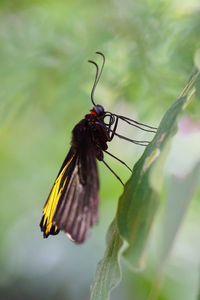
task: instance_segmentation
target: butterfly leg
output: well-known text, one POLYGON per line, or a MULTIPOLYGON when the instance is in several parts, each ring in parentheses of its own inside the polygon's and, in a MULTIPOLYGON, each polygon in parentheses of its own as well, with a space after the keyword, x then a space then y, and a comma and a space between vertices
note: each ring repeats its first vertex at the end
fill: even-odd
POLYGON ((109 141, 111 141, 113 139, 116 132, 116 131, 118 124, 118 119, 119 119, 117 115, 116 117, 115 124, 113 130, 111 130, 110 126, 111 128, 111 124, 109 127, 109 131, 111 131, 111 136, 110 134, 109 141))
POLYGON ((124 184, 120 178, 112 169, 103 159, 102 161, 106 166, 114 175, 121 183, 124 187, 124 184))
POLYGON ((131 172, 132 174, 132 171, 130 167, 123 161, 111 153, 105 150, 104 151, 104 152, 111 156, 120 162, 128 168, 131 172))

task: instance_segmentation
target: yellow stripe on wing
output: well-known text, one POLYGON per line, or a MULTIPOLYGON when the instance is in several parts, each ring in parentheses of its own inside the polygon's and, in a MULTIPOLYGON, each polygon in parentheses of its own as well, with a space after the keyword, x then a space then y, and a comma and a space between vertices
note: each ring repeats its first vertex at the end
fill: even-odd
MULTIPOLYGON (((50 232, 53 225, 53 217, 59 200, 62 192, 64 188, 68 177, 66 177, 61 187, 60 186, 61 181, 66 170, 69 165, 74 157, 74 155, 73 155, 61 172, 57 178, 55 182, 50 195, 47 202, 44 207, 43 212, 43 217, 44 215, 43 221, 43 225, 45 228, 45 235, 48 235, 50 232)), ((55 226, 55 231, 57 230, 57 226, 55 226)))

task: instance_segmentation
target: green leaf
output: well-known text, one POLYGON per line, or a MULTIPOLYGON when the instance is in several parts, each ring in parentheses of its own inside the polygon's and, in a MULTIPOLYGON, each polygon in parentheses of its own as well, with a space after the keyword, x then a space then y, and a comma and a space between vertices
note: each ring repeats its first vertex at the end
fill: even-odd
POLYGON ((194 94, 195 90, 190 88, 200 73, 196 72, 191 79, 177 100, 171 106, 162 119, 156 134, 153 140, 146 148, 142 156, 134 166, 133 173, 126 185, 123 193, 119 200, 119 204, 117 214, 117 223, 120 235, 129 243, 123 254, 123 255, 131 269, 141 269, 145 267, 145 251, 152 226, 152 224, 156 214, 160 199, 159 194, 162 187, 162 170, 171 142, 171 140, 177 129, 177 121, 182 111, 190 102, 194 94))
POLYGON ((179 97, 171 106, 164 116, 158 128, 155 136, 151 143, 146 148, 142 156, 133 168, 133 174, 126 184, 123 193, 120 198, 116 216, 109 229, 107 247, 104 257, 98 265, 93 286, 91 292, 91 300, 108 300, 110 292, 119 282, 121 278, 119 259, 122 253, 130 268, 135 270, 142 269, 145 265, 145 251, 152 226, 160 201, 160 191, 162 187, 162 169, 170 146, 171 140, 177 129, 177 120, 183 110, 190 102, 195 93, 195 89, 190 89, 199 75, 199 72, 195 72, 179 97))
POLYGON ((164 220, 163 225, 161 231, 161 243, 158 241, 159 246, 161 244, 159 256, 157 258, 157 268, 156 275, 153 281, 152 288, 148 299, 151 300, 157 299, 160 290, 162 286, 164 275, 165 265, 171 251, 179 229, 180 229, 182 223, 189 206, 190 202, 193 198, 193 194, 198 184, 200 172, 200 162, 193 169, 193 170, 183 178, 172 176, 170 182, 169 194, 168 198, 166 202, 166 208, 164 212, 164 220))
POLYGON ((115 220, 111 224, 107 234, 107 249, 105 253, 104 257, 98 264, 95 276, 95 280, 93 285, 91 289, 91 300, 105 300, 109 299, 109 295, 111 290, 119 283, 121 276, 119 261, 120 251, 123 242, 119 235, 115 220))
POLYGON ((184 178, 180 178, 175 176, 172 177, 170 181, 169 196, 167 200, 166 207, 164 215, 164 221, 163 228, 161 236, 162 240, 162 244, 160 262, 162 265, 166 261, 173 245, 176 235, 183 221, 185 215, 187 211, 194 192, 199 180, 200 167, 200 163, 198 163, 191 172, 192 173, 187 174, 184 178))
POLYGON ((197 49, 194 56, 194 63, 198 70, 200 70, 200 49, 197 49))

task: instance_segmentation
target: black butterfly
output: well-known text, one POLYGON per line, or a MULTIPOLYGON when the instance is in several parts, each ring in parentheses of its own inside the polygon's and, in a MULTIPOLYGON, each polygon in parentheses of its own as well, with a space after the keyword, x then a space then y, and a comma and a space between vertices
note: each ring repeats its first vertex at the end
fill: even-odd
POLYGON ((96 159, 103 162, 123 185, 123 183, 119 177, 108 165, 104 160, 104 151, 122 163, 132 172, 132 170, 121 160, 107 151, 107 142, 109 142, 116 136, 139 145, 145 146, 150 142, 133 140, 118 134, 116 131, 119 118, 131 125, 146 131, 155 133, 156 128, 144 124, 123 116, 104 111, 104 108, 100 105, 96 105, 93 98, 96 86, 101 76, 105 62, 105 56, 100 52, 95 52, 103 57, 103 62, 100 72, 97 64, 93 61, 88 61, 96 66, 96 74, 91 94, 91 100, 94 106, 90 113, 73 128, 71 147, 67 156, 64 161, 45 204, 43 210, 43 215, 40 224, 41 229, 45 239, 50 235, 57 235, 62 229, 70 239, 77 243, 83 243, 87 237, 89 228, 98 222, 98 214, 99 196, 98 198, 99 184, 96 159))

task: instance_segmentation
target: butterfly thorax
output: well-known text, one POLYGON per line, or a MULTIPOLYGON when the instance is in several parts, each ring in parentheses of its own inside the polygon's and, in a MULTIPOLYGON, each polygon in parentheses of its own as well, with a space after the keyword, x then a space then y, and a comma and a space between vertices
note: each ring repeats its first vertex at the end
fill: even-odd
POLYGON ((72 132, 72 146, 74 151, 78 150, 83 144, 92 142, 91 143, 91 147, 94 149, 96 158, 99 160, 103 160, 103 151, 104 151, 108 148, 107 143, 109 140, 109 132, 104 123, 103 120, 102 115, 100 118, 98 115, 89 113, 91 114, 86 115, 84 119, 79 122, 74 128, 72 132))

